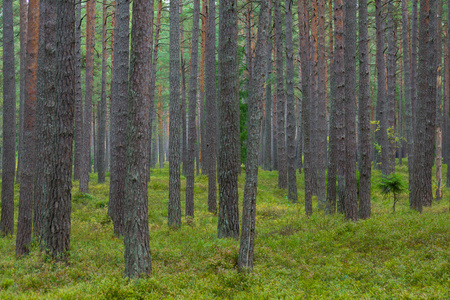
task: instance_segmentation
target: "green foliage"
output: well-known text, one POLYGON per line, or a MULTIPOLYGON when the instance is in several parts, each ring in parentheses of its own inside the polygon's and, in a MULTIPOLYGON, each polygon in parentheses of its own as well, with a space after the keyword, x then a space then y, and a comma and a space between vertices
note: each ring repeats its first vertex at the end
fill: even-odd
MULTIPOLYGON (((258 181, 254 270, 253 274, 237 273, 239 242, 231 239, 217 239, 217 215, 207 213, 207 176, 195 177, 195 218, 189 221, 184 218, 182 227, 175 232, 167 227, 168 186, 168 168, 154 169, 149 186, 149 227, 153 272, 152 277, 133 281, 124 280, 123 240, 113 236, 113 226, 107 215, 107 204, 109 191, 108 178, 106 184, 97 184, 96 176, 91 176, 90 194, 78 194, 78 182, 74 182, 71 246, 69 264, 53 262, 40 252, 38 243, 33 243, 30 256, 20 259, 15 258, 15 236, 0 238, 0 299, 232 299, 276 299, 280 298, 299 299, 363 299, 424 298, 445 299, 449 297, 450 269, 450 243, 448 209, 448 191, 444 190, 444 200, 425 208, 422 215, 410 210, 407 201, 399 202, 396 215, 390 214, 391 204, 383 200, 383 195, 375 183, 381 175, 376 169, 373 174, 372 205, 372 218, 355 223, 345 221, 342 215, 329 216, 317 211, 317 199, 314 197, 314 215, 305 218, 303 198, 304 174, 298 174, 299 204, 292 204, 286 198, 286 191, 277 188, 277 172, 260 171, 258 181)), ((397 167, 397 175, 405 182, 407 177, 407 167, 397 167)), ((242 191, 245 177, 244 172, 239 178, 239 186, 242 191)), ((16 221, 17 217, 18 192, 16 188, 16 221)), ((182 211, 184 211, 184 193, 182 193, 182 211)), ((239 199, 242 206, 242 192, 239 199)), ((183 177, 182 188, 186 185, 183 177)))
POLYGON ((382 176, 381 180, 378 185, 378 186, 381 190, 382 194, 387 195, 387 196, 392 195, 394 200, 393 205, 393 212, 395 212, 395 206, 399 199, 398 198, 399 195, 407 190, 407 188, 400 174, 392 173, 390 175, 386 176, 382 176))

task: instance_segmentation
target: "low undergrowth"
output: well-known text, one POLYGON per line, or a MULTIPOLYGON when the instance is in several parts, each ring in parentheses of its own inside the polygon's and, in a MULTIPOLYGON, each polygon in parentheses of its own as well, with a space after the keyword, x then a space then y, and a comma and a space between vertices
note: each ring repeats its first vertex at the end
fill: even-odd
MULTIPOLYGON (((220 298, 253 299, 291 298, 358 299, 364 298, 385 299, 450 298, 450 243, 449 192, 445 188, 443 200, 425 208, 421 215, 410 210, 407 193, 401 196, 396 208, 396 213, 392 215, 392 199, 384 197, 376 185, 381 176, 377 170, 372 173, 372 218, 354 223, 346 222, 341 215, 329 216, 315 209, 312 217, 307 218, 304 213, 303 190, 303 175, 298 175, 299 203, 288 202, 286 191, 277 189, 277 172, 261 171, 259 176, 254 270, 253 274, 241 274, 236 270, 239 241, 217 239, 217 215, 207 212, 207 176, 196 177, 195 202, 195 217, 190 223, 183 219, 183 225, 178 231, 167 228, 168 184, 168 167, 162 170, 154 169, 149 186, 149 217, 150 239, 153 273, 151 278, 129 281, 123 278, 124 261, 123 256, 124 248, 122 239, 114 237, 112 224, 107 215, 108 184, 96 184, 96 176, 91 177, 90 194, 78 194, 78 183, 74 183, 70 261, 66 264, 52 262, 41 253, 36 241, 32 246, 31 255, 21 259, 15 259, 15 236, 0 238, 0 299, 155 299, 178 298, 203 299, 220 298)), ((407 167, 397 167, 396 171, 407 182, 407 167)), ((241 202, 245 175, 239 178, 241 202)), ((181 191, 185 190, 184 177, 181 191)))

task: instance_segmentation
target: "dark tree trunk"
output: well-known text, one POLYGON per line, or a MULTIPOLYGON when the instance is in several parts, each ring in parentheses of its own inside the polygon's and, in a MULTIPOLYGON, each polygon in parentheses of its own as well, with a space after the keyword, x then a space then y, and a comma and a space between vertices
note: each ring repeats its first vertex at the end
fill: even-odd
POLYGON ((387 19, 388 19, 387 29, 388 33, 387 65, 387 86, 386 109, 388 121, 387 123, 389 132, 387 135, 389 146, 387 173, 388 174, 395 172, 395 154, 396 150, 395 121, 396 83, 396 63, 397 43, 395 34, 396 28, 394 21, 394 7, 392 1, 389 1, 387 5, 388 9, 387 19))
POLYGON ((170 74, 169 78, 170 84, 170 115, 169 150, 169 195, 168 222, 169 226, 178 227, 181 225, 180 180, 180 165, 181 161, 180 156, 180 131, 181 127, 180 94, 180 39, 179 0, 170 0, 170 74))
MULTIPOLYGON (((286 108, 287 112, 286 125, 287 159, 288 185, 288 199, 296 203, 298 201, 296 175, 296 147, 295 140, 296 126, 294 84, 293 41, 292 40, 292 4, 290 1, 286 3, 286 77, 286 96, 287 104, 286 108)), ((323 121, 325 125, 325 120, 323 120, 323 121)))
POLYGON ((125 194, 125 175, 126 169, 125 158, 127 115, 127 103, 123 100, 128 98, 128 82, 129 60, 129 0, 119 0, 116 2, 115 15, 116 15, 114 33, 115 37, 114 52, 113 84, 111 90, 111 160, 110 183, 109 214, 113 220, 114 232, 117 236, 124 236, 124 231, 123 210, 125 194))
POLYGON ((80 192, 85 193, 89 193, 89 175, 91 163, 90 155, 91 149, 92 112, 93 82, 94 60, 95 32, 95 24, 96 2, 93 0, 89 0, 87 3, 86 12, 87 16, 86 27, 86 75, 85 92, 83 130, 83 143, 81 157, 80 180, 80 192))
POLYGON ((359 162, 358 164, 360 177, 359 180, 359 218, 366 219, 370 217, 371 213, 371 150, 370 113, 371 100, 370 97, 370 90, 369 49, 367 0, 359 0, 359 97, 358 116, 359 124, 358 129, 359 145, 359 162))
POLYGON ((43 227, 42 223, 43 219, 43 207, 50 198, 50 185, 53 168, 53 159, 54 153, 53 146, 56 96, 56 3, 52 0, 42 0, 40 3, 40 20, 38 56, 36 116, 36 161, 34 181, 34 199, 33 232, 35 237, 39 238, 42 232, 43 227))
POLYGON ((127 167, 125 182, 125 195, 124 216, 125 232, 124 236, 125 252, 125 277, 132 278, 151 275, 151 263, 149 243, 148 210, 148 189, 147 182, 148 174, 147 161, 149 141, 146 133, 149 129, 148 111, 151 73, 151 56, 153 36, 153 1, 133 0, 133 13, 131 35, 130 66, 130 80, 127 107, 128 114, 126 163, 127 167))
POLYGON ((232 237, 236 240, 239 236, 238 188, 237 180, 238 178, 237 162, 238 158, 238 113, 237 109, 238 99, 237 73, 238 69, 237 54, 237 18, 238 10, 236 0, 220 0, 219 46, 219 91, 218 96, 219 126, 219 149, 218 166, 219 200, 218 238, 232 237))
MULTIPOLYGON (((186 175, 185 172, 185 167, 187 163, 187 133, 186 110, 186 72, 187 66, 186 68, 185 52, 184 37, 183 18, 180 21, 180 32, 181 68, 181 106, 180 104, 181 112, 181 149, 182 175, 186 175)), ((183 12, 183 0, 179 0, 180 2, 180 16, 183 12)))
MULTIPOLYGON (((269 37, 267 42, 266 57, 266 76, 265 99, 265 113, 264 126, 265 142, 263 145, 264 156, 264 160, 263 165, 265 170, 272 170, 272 159, 271 161, 272 153, 271 148, 272 132, 272 94, 272 84, 270 79, 272 75, 272 43, 269 37)), ((269 24, 272 24, 271 11, 271 1, 269 0, 269 24)))
POLYGON ((435 7, 435 0, 422 0, 420 4, 419 50, 418 83, 418 92, 415 131, 414 150, 414 168, 412 196, 412 208, 421 212, 423 205, 430 205, 432 200, 432 183, 431 179, 433 156, 436 104, 436 73, 435 66, 436 66, 434 33, 435 7))
POLYGON ((217 184, 216 180, 217 172, 217 144, 216 140, 217 136, 217 104, 216 81, 216 62, 215 58, 216 30, 215 16, 216 16, 215 0, 209 0, 206 28, 205 51, 205 75, 206 79, 205 84, 205 93, 207 117, 206 133, 208 144, 207 143, 208 167, 208 211, 213 212, 217 211, 217 184))
POLYGON ((311 151, 310 134, 310 116, 309 112, 310 102, 310 87, 309 83, 310 79, 309 72, 310 74, 310 58, 309 35, 309 14, 307 10, 307 0, 300 0, 298 3, 299 27, 300 49, 302 49, 300 54, 302 69, 302 112, 304 117, 302 119, 304 150, 304 163, 305 207, 305 211, 308 216, 312 214, 312 179, 310 166, 311 162, 310 149, 311 151))
POLYGON ((344 7, 344 52, 345 74, 345 135, 346 153, 345 157, 346 161, 345 172, 345 215, 346 219, 356 221, 358 217, 357 188, 356 171, 356 152, 357 148, 356 141, 356 99, 355 95, 356 87, 356 22, 356 8, 357 4, 356 0, 346 0, 344 7))
POLYGON ((75 1, 70 0, 55 1, 56 13, 56 86, 56 98, 53 147, 53 159, 52 166, 53 170, 50 175, 50 185, 49 198, 45 201, 44 210, 42 239, 45 249, 53 258, 67 260, 68 252, 70 245, 72 172, 74 128, 75 78, 75 1))
POLYGON ((411 45, 411 100, 412 122, 412 135, 413 137, 411 143, 412 148, 409 154, 408 160, 409 172, 409 195, 410 207, 412 208, 416 207, 413 201, 413 194, 412 192, 414 188, 413 186, 414 182, 413 178, 415 173, 414 172, 414 155, 416 132, 415 133, 416 115, 417 89, 417 81, 416 77, 417 71, 417 46, 418 40, 417 33, 418 35, 417 20, 417 12, 418 0, 412 0, 412 10, 411 45))
POLYGON ((13 235, 14 231, 14 190, 15 168, 15 143, 16 127, 15 120, 16 98, 15 75, 14 42, 13 19, 13 7, 12 0, 4 0, 3 3, 3 130, 2 135, 3 139, 2 164, 3 165, 2 174, 1 206, 0 235, 13 235))
POLYGON ((285 110, 286 100, 284 88, 284 82, 283 49, 282 29, 281 8, 280 0, 274 0, 274 19, 276 34, 275 33, 276 47, 276 61, 277 83, 277 137, 278 159, 278 188, 283 189, 287 189, 287 174, 286 151, 285 119, 285 110))
POLYGON ((16 177, 16 183, 20 183, 20 173, 22 169, 23 151, 23 145, 24 111, 25 92, 26 56, 27 30, 27 0, 20 0, 20 65, 20 89, 19 112, 18 152, 18 159, 16 177))
POLYGON ((81 2, 77 2, 76 21, 76 30, 75 61, 75 112, 74 110, 75 126, 74 136, 75 141, 74 150, 75 148, 74 161, 74 180, 79 180, 81 171, 81 157, 83 141, 83 116, 82 105, 81 70, 81 21, 82 23, 81 14, 81 2))
POLYGON ((36 87, 38 46, 39 24, 39 0, 33 0, 29 2, 28 18, 27 49, 25 84, 24 122, 23 135, 23 155, 21 177, 20 183, 19 208, 18 225, 16 239, 16 255, 20 256, 29 254, 29 244, 31 240, 32 220, 33 181, 34 177, 35 159, 35 133, 36 111, 36 87))
POLYGON ((249 85, 249 114, 246 171, 245 186, 244 190, 242 232, 240 240, 240 246, 238 260, 238 267, 240 271, 253 270, 253 260, 255 229, 256 201, 257 191, 258 161, 259 144, 261 135, 262 109, 264 96, 265 70, 265 65, 267 61, 266 55, 269 19, 269 14, 268 1, 262 1, 260 8, 260 12, 257 41, 255 47, 254 72, 249 85))
POLYGON ((158 89, 158 139, 159 161, 159 165, 161 169, 164 167, 164 152, 163 133, 162 119, 161 100, 161 86, 159 86, 158 89))
POLYGON ((195 158, 196 126, 197 82, 198 56, 199 24, 200 4, 200 0, 194 0, 193 21, 191 39, 192 37, 191 55, 190 78, 189 101, 189 116, 188 141, 186 163, 187 161, 186 168, 186 204, 185 209, 186 216, 194 217, 194 192, 195 166, 194 162, 195 158))
POLYGON ((103 22, 102 31, 102 80, 101 95, 100 102, 98 106, 99 111, 98 114, 98 125, 97 150, 98 156, 97 160, 98 182, 101 183, 105 183, 105 152, 106 130, 106 93, 107 85, 106 81, 107 73, 107 49, 106 45, 107 37, 107 7, 106 0, 103 0, 102 7, 103 22))
POLYGON ((413 133, 412 110, 412 99, 411 80, 410 69, 411 69, 409 41, 409 23, 407 11, 407 0, 402 0, 402 38, 403 60, 404 80, 405 102, 405 121, 407 146, 408 160, 408 169, 412 171, 412 164, 413 140, 413 133))

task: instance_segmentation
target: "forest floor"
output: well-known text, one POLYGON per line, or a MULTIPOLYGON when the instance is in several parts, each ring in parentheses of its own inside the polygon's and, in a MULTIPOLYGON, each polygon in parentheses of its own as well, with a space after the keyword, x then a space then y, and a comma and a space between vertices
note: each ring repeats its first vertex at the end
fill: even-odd
MULTIPOLYGON (((73 190, 71 246, 69 263, 56 263, 46 258, 35 241, 29 256, 21 259, 15 259, 15 237, 0 238, 0 299, 159 299, 174 298, 209 299, 213 298, 262 299, 282 298, 303 299, 450 299, 450 220, 449 207, 450 191, 444 188, 444 199, 427 208, 420 214, 410 210, 407 193, 402 195, 395 214, 392 213, 392 200, 381 195, 377 183, 380 179, 380 172, 374 171, 372 177, 372 218, 354 223, 345 221, 341 215, 328 216, 316 209, 317 201, 314 201, 314 215, 309 218, 305 217, 303 195, 303 175, 298 176, 299 204, 292 204, 287 199, 287 192, 277 188, 277 172, 260 171, 258 189, 254 273, 243 274, 236 271, 239 242, 231 239, 217 239, 217 216, 207 212, 207 177, 201 176, 195 178, 195 218, 187 223, 183 216, 183 226, 178 230, 169 229, 167 225, 168 185, 168 166, 153 170, 149 190, 149 213, 150 243, 153 273, 150 278, 133 281, 123 279, 124 263, 124 247, 122 239, 114 238, 112 224, 107 215, 109 183, 96 184, 96 175, 91 177, 90 194, 79 194, 76 181, 73 190)), ((245 172, 239 177, 240 197, 242 201, 245 172)), ((396 168, 407 183, 407 170, 405 166, 396 168)), ((182 200, 184 200, 185 182, 183 177, 182 200)), ((18 204, 18 188, 16 194, 16 221, 18 204)))

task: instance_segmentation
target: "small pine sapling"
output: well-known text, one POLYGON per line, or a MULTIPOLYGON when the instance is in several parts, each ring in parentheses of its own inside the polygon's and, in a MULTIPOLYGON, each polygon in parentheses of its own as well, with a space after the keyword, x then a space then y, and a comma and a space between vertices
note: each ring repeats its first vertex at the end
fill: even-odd
POLYGON ((380 188, 383 195, 387 195, 388 197, 392 194, 394 199, 393 206, 393 213, 395 213, 395 208, 396 204, 399 200, 399 195, 405 191, 406 190, 406 186, 403 181, 401 175, 395 173, 391 173, 391 174, 387 176, 383 176, 380 183, 378 185, 379 189, 380 188))

